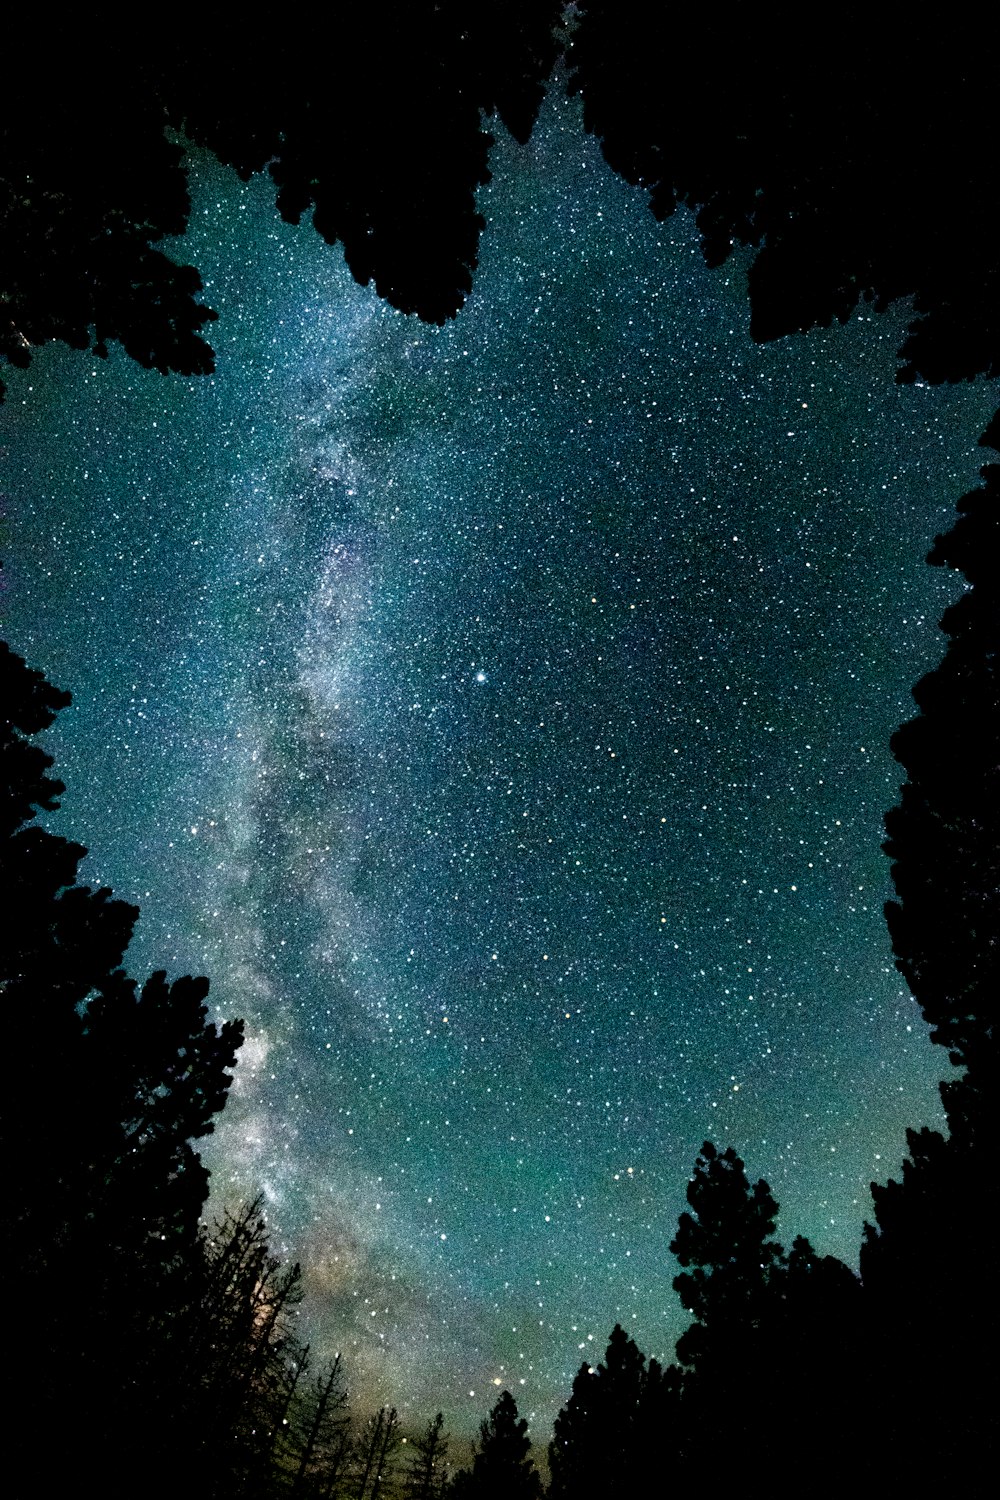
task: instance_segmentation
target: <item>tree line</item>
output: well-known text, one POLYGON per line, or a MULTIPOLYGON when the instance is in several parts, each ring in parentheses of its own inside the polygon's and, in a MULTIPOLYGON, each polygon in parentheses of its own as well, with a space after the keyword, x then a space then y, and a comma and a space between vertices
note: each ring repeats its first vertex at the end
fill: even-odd
MULTIPOLYGON (((0 648, 0 874, 4 921, 0 961, 8 1056, 0 1115, 6 1172, 3 1225, 9 1348, 18 1373, 7 1400, 8 1448, 28 1493, 55 1493, 81 1475, 99 1476, 105 1494, 174 1492, 179 1482, 201 1495, 485 1500, 542 1494, 525 1422, 506 1391, 483 1422, 471 1465, 451 1473, 442 1416, 407 1434, 392 1406, 365 1417, 352 1413, 340 1358, 316 1366, 297 1329, 299 1266, 283 1267, 271 1252, 260 1202, 206 1226, 207 1173, 195 1148, 226 1101, 243 1027, 207 1021, 207 980, 153 974, 140 985, 122 966, 138 910, 77 880, 84 848, 38 825, 65 791, 34 738, 70 700, 5 645, 0 648)), ((864 1475, 866 1480, 976 1494, 995 1439, 995 1403, 981 1370, 997 1336, 993 1233, 997 1213, 995 1008, 1000 974, 1000 463, 990 463, 929 557, 962 573, 967 588, 941 621, 949 642, 942 663, 915 687, 919 712, 891 741, 907 779, 885 826, 897 897, 886 908, 897 963, 938 1042, 961 1071, 941 1086, 949 1133, 910 1131, 900 1180, 873 1186, 873 1223, 866 1225, 858 1274, 797 1236, 787 1251, 775 1237, 778 1206, 765 1180, 752 1185, 734 1149, 703 1143, 671 1249, 681 1268, 673 1284, 692 1319, 668 1368, 646 1358, 619 1326, 612 1331, 603 1362, 580 1368, 547 1449, 550 1500, 631 1495, 653 1474, 721 1486, 791 1482, 830 1494, 864 1475)), ((1000 414, 981 441, 1000 449, 1000 414)))
POLYGON ((184 142, 206 150, 245 179, 267 170, 282 218, 297 224, 306 215, 326 242, 340 244, 353 275, 403 311, 440 324, 457 313, 472 288, 483 224, 475 192, 489 180, 490 118, 526 143, 547 87, 581 95, 585 128, 597 136, 610 167, 644 190, 658 219, 683 202, 695 210, 707 262, 718 266, 738 244, 752 250, 749 290, 753 337, 762 340, 850 318, 861 301, 880 307, 911 297, 914 317, 901 353, 901 379, 960 380, 1000 372, 1000 263, 990 188, 994 179, 996 10, 958 6, 944 27, 934 14, 847 6, 807 28, 781 6, 729 5, 722 25, 712 8, 665 7, 631 0, 508 0, 490 7, 473 0, 386 0, 379 6, 285 7, 279 21, 262 28, 243 16, 204 14, 191 34, 179 14, 162 16, 156 43, 110 16, 66 15, 55 32, 45 19, 13 24, 0 139, 0 359, 24 369, 38 346, 55 339, 102 356, 114 342, 146 368, 197 375, 214 366, 198 268, 177 263, 163 242, 186 231, 190 212, 184 142))
MULTIPOLYGON (((710 264, 749 246, 752 332, 762 340, 910 296, 914 303, 900 377, 955 381, 1000 369, 1000 263, 992 217, 995 17, 836 13, 829 37, 751 5, 687 14, 613 0, 581 0, 565 18, 560 0, 400 0, 363 13, 340 5, 324 20, 295 6, 265 31, 206 15, 193 42, 170 15, 157 42, 92 16, 13 26, 0 139, 0 358, 22 368, 53 338, 104 356, 115 341, 145 368, 196 374, 213 368, 200 276, 161 248, 186 229, 190 207, 181 135, 246 177, 268 170, 282 215, 342 244, 351 271, 399 308, 438 323, 455 314, 471 288, 482 227, 474 193, 488 179, 489 115, 526 142, 558 58, 611 167, 647 191, 654 215, 692 206, 710 264)), ((224 1105, 243 1031, 208 1021, 205 979, 130 978, 123 964, 137 909, 77 880, 83 848, 37 825, 64 792, 34 739, 69 700, 5 646, 0 652, 0 967, 9 1061, 0 1098, 9 1364, 8 1451, 23 1494, 55 1493, 87 1476, 108 1493, 334 1496, 537 1496, 542 1488, 524 1421, 507 1391, 484 1420, 472 1463, 451 1475, 442 1420, 405 1435, 394 1410, 352 1414, 341 1364, 311 1363, 294 1317, 300 1273, 272 1256, 259 1203, 209 1227, 202 1220, 208 1177, 195 1147, 224 1105)), ((949 1132, 910 1131, 900 1181, 875 1186, 857 1275, 797 1237, 787 1251, 775 1238, 777 1203, 730 1149, 702 1145, 672 1249, 681 1266, 675 1285, 693 1321, 665 1370, 616 1327, 602 1363, 579 1371, 547 1448, 551 1496, 626 1495, 653 1476, 713 1486, 795 1484, 817 1494, 863 1481, 976 1494, 995 1447, 995 1408, 980 1370, 996 1343, 995 1005, 1000 975, 1000 521, 1000 466, 991 463, 928 559, 963 574, 967 589, 944 617, 945 659, 915 689, 919 713, 892 740, 907 779, 886 827, 896 897, 886 911, 897 962, 937 1041, 961 1072, 941 1088, 949 1132)), ((1000 413, 982 441, 1000 449, 1000 413)))

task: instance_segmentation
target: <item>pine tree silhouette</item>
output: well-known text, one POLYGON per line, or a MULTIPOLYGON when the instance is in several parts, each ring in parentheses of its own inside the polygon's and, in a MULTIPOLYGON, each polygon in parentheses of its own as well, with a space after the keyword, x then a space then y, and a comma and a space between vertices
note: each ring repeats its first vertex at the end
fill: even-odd
MULTIPOLYGON (((950 533, 937 538, 928 560, 960 569, 970 586, 940 622, 949 639, 944 659, 913 691, 921 712, 894 735, 891 747, 908 774, 899 803, 885 818, 896 898, 885 908, 898 965, 931 1028, 931 1036, 963 1071, 940 1086, 950 1134, 910 1129, 900 1181, 872 1185, 876 1224, 867 1226, 860 1260, 888 1429, 881 1460, 903 1483, 932 1484, 964 1493, 984 1493, 983 1478, 996 1442, 996 1405, 980 1371, 999 1334, 994 1293, 995 1224, 1000 1208, 996 1177, 998 1048, 996 1020, 1000 957, 1000 463, 983 466, 984 485, 959 501, 959 519, 950 533), (936 1415, 934 1444, 914 1449, 911 1440, 915 1417, 931 1400, 936 1415), (929 1389, 923 1363, 929 1346, 945 1376, 929 1389)), ((1000 412, 980 440, 1000 451, 1000 412)))
POLYGON ((132 1467, 170 1450, 177 1411, 175 1330, 191 1303, 193 1273, 199 1261, 199 1217, 207 1189, 207 1174, 191 1142, 209 1132, 226 1096, 242 1031, 238 1022, 218 1028, 206 1019, 207 980, 153 975, 140 989, 120 968, 137 909, 76 882, 83 848, 36 826, 36 812, 55 810, 64 787, 47 775, 52 759, 30 742, 69 700, 0 643, 0 695, 6 710, 0 733, 0 897, 3 915, 0 966, 8 1047, 12 1058, 0 1108, 0 1138, 9 1167, 4 1222, 5 1265, 18 1292, 7 1325, 22 1359, 11 1428, 14 1450, 24 1455, 32 1493, 38 1482, 31 1456, 48 1443, 48 1476, 55 1488, 62 1462, 76 1473, 100 1473, 107 1494, 129 1486, 132 1467), (58 1402, 62 1440, 56 1453, 44 1435, 58 1402))
POLYGON ((458 1471, 452 1486, 453 1500, 540 1500, 542 1489, 540 1478, 530 1455, 531 1444, 527 1431, 527 1421, 519 1417, 516 1404, 510 1392, 504 1391, 487 1418, 481 1424, 479 1441, 471 1470, 458 1471))
POLYGON ((411 1440, 411 1463, 403 1482, 402 1492, 405 1500, 438 1500, 444 1494, 448 1479, 447 1458, 449 1440, 444 1431, 443 1413, 438 1412, 426 1429, 411 1440))
POLYGON ((655 1360, 648 1362, 635 1344, 618 1324, 611 1333, 604 1361, 595 1368, 584 1363, 576 1376, 570 1398, 557 1417, 549 1450, 551 1500, 566 1500, 590 1492, 612 1498, 633 1495, 657 1467, 666 1448, 678 1438, 676 1427, 679 1411, 680 1375, 675 1366, 664 1372, 655 1360))

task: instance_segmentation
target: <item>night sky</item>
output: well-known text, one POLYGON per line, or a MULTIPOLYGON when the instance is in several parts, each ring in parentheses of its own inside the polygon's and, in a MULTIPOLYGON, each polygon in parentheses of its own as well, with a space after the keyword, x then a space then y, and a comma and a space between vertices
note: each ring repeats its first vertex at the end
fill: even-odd
POLYGON ((779 1231, 855 1262, 870 1180, 899 1168, 905 1126, 940 1119, 935 1085, 946 1067, 894 967, 881 909, 889 886, 880 825, 900 780, 887 740, 912 710, 911 684, 942 655, 937 619, 960 585, 923 558, 983 460, 975 442, 997 401, 988 384, 935 389, 892 382, 907 309, 760 348, 750 342, 743 262, 706 271, 688 215, 656 225, 641 195, 613 176, 568 103, 550 98, 529 148, 517 148, 498 125, 479 276, 466 310, 442 330, 397 313, 351 279, 338 250, 279 222, 265 180, 244 186, 204 156, 193 158, 193 228, 173 253, 203 270, 219 367, 213 378, 166 377, 52 346, 12 379, 0 422, 7 510, 6 637, 75 700, 46 739, 68 793, 49 825, 89 845, 86 877, 142 905, 130 969, 208 973, 218 1015, 245 1017, 249 1034, 223 1123, 206 1147, 217 1205, 264 1192, 275 1248, 305 1264, 304 1326, 317 1353, 342 1348, 358 1405, 385 1400, 467 1431, 508 1385, 541 1442, 582 1358, 597 1360, 617 1319, 647 1352, 668 1359, 687 1320, 670 1286, 677 1269, 668 1248, 702 1140, 734 1145, 783 1205, 779 1231))

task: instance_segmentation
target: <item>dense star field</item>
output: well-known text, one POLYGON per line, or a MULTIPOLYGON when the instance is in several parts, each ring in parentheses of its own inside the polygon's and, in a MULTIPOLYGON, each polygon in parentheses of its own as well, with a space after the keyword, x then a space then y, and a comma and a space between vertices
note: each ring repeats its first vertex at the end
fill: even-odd
POLYGON ((542 1438, 576 1371, 620 1320, 646 1353, 668 1358, 687 1320, 670 1286, 677 1267, 667 1250, 701 1141, 733 1144, 782 1204, 781 1230, 854 1262, 870 1184, 898 1168, 905 1126, 941 1118, 935 1085, 944 1068, 894 967, 881 909, 889 888, 881 822, 901 779, 887 740, 912 710, 911 685, 942 653, 936 621, 958 586, 923 558, 983 460, 974 443, 996 402, 987 384, 942 389, 892 384, 906 309, 760 348, 751 343, 741 264, 706 271, 688 217, 654 223, 642 195, 612 176, 569 104, 550 99, 528 149, 497 132, 481 266, 468 308, 441 330, 395 312, 352 280, 336 251, 278 221, 267 191, 196 158, 192 228, 177 254, 204 269, 218 374, 190 382, 51 347, 12 380, 3 419, 9 541, 6 636, 74 700, 46 741, 69 790, 51 825, 90 846, 87 875, 143 909, 130 966, 209 974, 218 1015, 246 1017, 248 1033, 231 1099, 207 1153, 219 1204, 264 1192, 276 1248, 304 1263, 314 1348, 343 1348, 354 1390, 467 1431, 506 1385, 542 1438))

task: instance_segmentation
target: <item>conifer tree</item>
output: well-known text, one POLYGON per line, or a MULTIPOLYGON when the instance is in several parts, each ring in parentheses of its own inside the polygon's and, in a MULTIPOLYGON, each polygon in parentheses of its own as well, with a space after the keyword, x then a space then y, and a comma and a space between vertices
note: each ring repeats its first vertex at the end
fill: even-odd
POLYGON ((356 1500, 376 1500, 392 1483, 394 1475, 394 1456, 402 1440, 398 1415, 395 1407, 383 1406, 368 1422, 356 1440, 354 1451, 354 1474, 350 1492, 356 1500))
MULTIPOLYGON (((887 904, 886 915, 899 967, 931 1028, 932 1040, 946 1048, 953 1063, 967 1070, 961 1112, 967 1115, 970 1093, 990 1093, 998 1078, 996 1031, 1000 965, 1000 462, 982 466, 983 485, 958 502, 959 520, 948 534, 937 537, 927 561, 960 569, 970 587, 944 614, 940 625, 949 639, 943 662, 914 687, 919 714, 896 732, 890 746, 907 773, 899 804, 886 816, 887 843, 897 899, 887 904)), ((981 438, 982 445, 1000 450, 1000 411, 981 438)), ((945 1103, 960 1129, 954 1091, 946 1088, 945 1103)))
MULTIPOLYGON (((814 1440, 818 1407, 826 1424, 852 1430, 865 1372, 858 1362, 860 1342, 860 1284, 847 1267, 832 1257, 818 1257, 805 1237, 797 1237, 788 1255, 773 1236, 779 1207, 764 1180, 750 1186, 743 1163, 731 1147, 722 1153, 706 1141, 686 1193, 693 1212, 682 1214, 672 1250, 687 1269, 673 1281, 684 1305, 697 1319, 677 1342, 678 1359, 690 1368, 683 1385, 677 1457, 691 1479, 725 1488, 740 1483, 742 1443, 753 1442, 766 1427, 774 1410, 782 1410, 784 1438, 771 1470, 795 1484, 814 1440), (728 1440, 710 1448, 701 1440, 705 1424, 725 1412, 728 1440)), ((827 1456, 824 1483, 850 1479, 847 1466, 840 1464, 839 1449, 827 1456)))
POLYGON ((5 1269, 19 1295, 8 1312, 8 1337, 22 1357, 12 1428, 15 1448, 30 1456, 46 1445, 42 1430, 59 1402, 63 1442, 49 1458, 48 1482, 58 1489, 61 1461, 71 1462, 74 1474, 100 1474, 103 1490, 111 1494, 140 1459, 157 1467, 155 1455, 183 1448, 178 1333, 190 1309, 199 1258, 198 1224, 208 1177, 191 1142, 208 1133, 225 1099, 242 1030, 237 1022, 219 1028, 207 1021, 205 980, 154 975, 140 988, 120 968, 138 911, 76 880, 85 849, 36 825, 36 812, 55 810, 64 787, 48 775, 52 759, 30 742, 68 701, 5 645, 0 646, 0 898, 3 914, 0 965, 10 1066, 0 1105, 0 1138, 6 1162, 4 1231, 5 1269))
POLYGON ((7 1186, 14 1259, 34 1261, 32 1244, 44 1239, 60 1244, 98 1222, 104 1241, 163 1260, 196 1235, 208 1177, 190 1142, 212 1130, 214 1117, 224 1104, 243 1028, 231 1022, 219 1029, 207 1021, 207 980, 184 978, 169 984, 161 971, 139 989, 120 967, 138 910, 77 882, 77 870, 86 850, 35 825, 36 810, 54 811, 64 787, 46 774, 52 761, 27 738, 52 724, 56 711, 69 700, 0 643, 0 693, 7 708, 0 739, 3 821, 0 831, 0 883, 5 921, 0 963, 8 1044, 18 1060, 3 1093, 0 1133, 8 1147, 19 1132, 17 1166, 7 1186))
POLYGON ((9 70, 0 135, 0 360, 26 369, 37 347, 55 338, 104 358, 115 341, 144 368, 193 374, 211 372, 215 359, 201 332, 216 315, 197 300, 203 284, 195 267, 179 265, 159 247, 165 236, 184 234, 190 213, 185 148, 165 135, 168 126, 246 178, 268 169, 283 218, 297 224, 306 213, 328 243, 341 242, 351 272, 401 309, 439 323, 455 315, 471 287, 483 222, 474 193, 488 178, 489 135, 483 115, 498 113, 518 140, 527 140, 556 56, 561 0, 507 0, 501 8, 423 0, 388 0, 377 8, 336 6, 306 24, 263 28, 225 14, 201 16, 195 67, 185 29, 163 26, 153 49, 139 32, 96 15, 68 12, 57 30, 21 37, 22 56, 44 56, 48 110, 36 108, 36 68, 9 70), (358 68, 356 59, 378 54, 378 69, 358 68))
POLYGON ((257 1199, 201 1232, 201 1252, 193 1282, 196 1294, 187 1322, 179 1331, 187 1361, 183 1383, 190 1396, 190 1426, 200 1437, 196 1460, 209 1493, 222 1496, 235 1491, 251 1495, 268 1488, 275 1465, 282 1469, 290 1407, 308 1363, 308 1352, 297 1340, 292 1316, 301 1296, 299 1265, 284 1267, 270 1250, 261 1199, 257 1199))
MULTIPOLYGON (((872 1185, 875 1224, 866 1225, 860 1265, 874 1333, 876 1376, 885 1395, 887 1459, 906 1481, 972 1493, 996 1424, 995 1401, 978 1373, 998 1334, 994 1230, 1000 1199, 994 1167, 998 1134, 995 1095, 998 1078, 997 998, 1000 981, 1000 463, 982 467, 983 485, 958 502, 959 518, 950 532, 937 538, 927 561, 960 569, 970 587, 941 618, 948 642, 943 661, 913 689, 920 712, 893 736, 892 749, 908 774, 897 806, 885 817, 896 897, 885 909, 898 965, 931 1028, 931 1039, 947 1049, 951 1062, 962 1070, 940 1086, 950 1134, 910 1129, 900 1180, 872 1185), (930 1403, 938 1416, 936 1450, 913 1458, 910 1441, 915 1416, 930 1403), (929 1386, 924 1375, 924 1351, 930 1346, 947 1377, 929 1386)), ((981 438, 982 445, 1000 450, 1000 412, 981 438)))
POLYGON ((604 1360, 596 1368, 583 1364, 574 1381, 571 1397, 556 1418, 549 1454, 551 1500, 564 1500, 592 1491, 608 1498, 631 1496, 640 1486, 671 1439, 680 1389, 679 1372, 674 1368, 664 1373, 655 1360, 648 1362, 635 1344, 617 1324, 611 1334, 604 1360))
POLYGON ((295 1497, 320 1497, 332 1494, 346 1467, 350 1440, 350 1423, 347 1392, 343 1384, 341 1357, 338 1353, 316 1378, 310 1390, 297 1402, 290 1419, 286 1417, 290 1430, 285 1444, 287 1455, 286 1471, 289 1475, 288 1494, 295 1497))
POLYGON ((412 1456, 410 1466, 403 1485, 404 1500, 438 1500, 443 1494, 448 1480, 447 1457, 449 1442, 443 1428, 443 1413, 438 1412, 422 1433, 411 1440, 412 1456))
POLYGON ((784 1250, 772 1237, 779 1208, 763 1178, 751 1190, 742 1161, 731 1147, 720 1153, 712 1142, 705 1142, 686 1193, 692 1211, 680 1215, 677 1235, 669 1247, 685 1270, 673 1282, 684 1306, 697 1320, 677 1343, 678 1359, 698 1370, 731 1360, 733 1349, 759 1329, 767 1311, 769 1289, 775 1272, 784 1262, 784 1250))
POLYGON ((525 1419, 519 1417, 515 1400, 509 1391, 504 1391, 480 1427, 480 1436, 471 1470, 459 1471, 453 1484, 454 1500, 539 1500, 543 1489, 531 1455, 531 1444, 525 1419))

